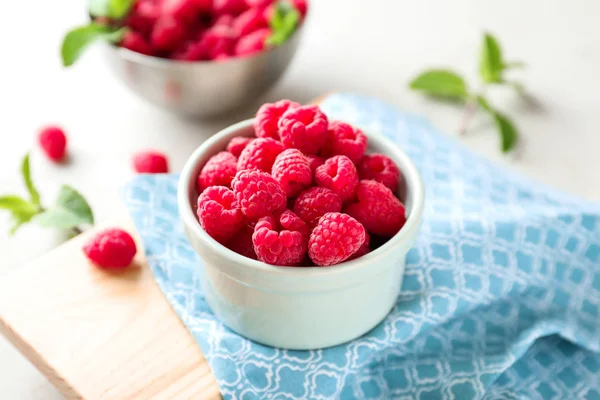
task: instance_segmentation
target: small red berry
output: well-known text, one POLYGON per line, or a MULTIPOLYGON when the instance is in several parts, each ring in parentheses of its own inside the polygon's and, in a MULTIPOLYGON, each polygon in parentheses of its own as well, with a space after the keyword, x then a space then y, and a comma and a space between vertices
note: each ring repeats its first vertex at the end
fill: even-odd
POLYGON ((209 235, 220 243, 224 243, 234 237, 240 230, 244 226, 245 220, 237 200, 233 191, 223 186, 212 186, 203 191, 198 198, 197 204, 198 206, 197 213, 201 226, 209 235))
POLYGON ((335 156, 329 159, 321 166, 316 169, 315 174, 315 181, 319 186, 328 188, 332 190, 340 196, 343 202, 347 202, 353 198, 359 181, 356 167, 348 157, 342 155, 340 156, 335 156))
POLYGON ((67 139, 65 133, 60 127, 54 126, 48 126, 41 129, 38 138, 39 144, 46 156, 51 160, 55 162, 59 162, 64 158, 66 151, 67 139))
POLYGON ((222 25, 229 27, 233 27, 233 24, 235 20, 234 16, 229 14, 223 14, 218 17, 213 24, 213 26, 217 26, 222 25))
POLYGON ((246 0, 246 3, 247 7, 252 8, 263 8, 268 6, 272 4, 276 0, 246 0))
POLYGON ((149 37, 152 31, 153 27, 160 15, 160 6, 155 0, 140 0, 135 2, 131 12, 126 21, 126 25, 133 30, 147 37, 149 37))
POLYGON ((216 25, 204 32, 201 36, 198 44, 204 56, 203 59, 211 60, 224 54, 231 54, 234 45, 236 37, 234 29, 225 25, 216 25))
POLYGON ((312 261, 321 266, 328 266, 337 264, 346 260, 359 250, 365 240, 365 229, 357 220, 346 214, 338 213, 327 213, 320 218, 318 223, 311 233, 308 245, 308 254, 312 261))
POLYGON ((367 147, 367 138, 361 130, 341 121, 330 121, 328 128, 327 139, 320 153, 323 156, 327 158, 336 155, 346 155, 351 161, 355 163, 363 157, 367 147))
POLYGON ((240 207, 244 215, 253 220, 282 211, 286 208, 286 196, 279 184, 272 176, 267 173, 255 169, 253 170, 242 170, 238 172, 232 182, 232 187, 240 207))
POLYGON ((152 31, 151 40, 152 47, 158 50, 166 52, 175 50, 185 39, 186 33, 185 29, 181 22, 178 21, 173 17, 169 15, 162 15, 157 21, 152 31))
POLYGON ((299 12, 301 16, 301 17, 305 17, 307 12, 307 0, 291 0, 291 1, 294 6, 299 12))
POLYGON ((264 18, 263 11, 264 10, 256 8, 252 8, 247 10, 238 16, 233 22, 233 26, 236 30, 239 37, 242 37, 248 34, 261 28, 267 27, 267 22, 264 18))
POLYGON ((325 163, 326 159, 322 157, 314 155, 308 155, 307 158, 308 158, 311 170, 314 173, 317 168, 325 163))
POLYGON ((326 140, 328 124, 328 120, 325 114, 316 106, 309 105, 288 109, 281 117, 279 121, 279 133, 281 141, 285 148, 295 148, 307 155, 312 154, 317 154, 326 140))
POLYGON ((348 260, 351 260, 356 259, 363 256, 363 255, 367 254, 371 251, 370 246, 370 236, 369 234, 365 232, 365 239, 363 243, 359 249, 354 253, 352 255, 348 260))
POLYGON ((237 171, 237 158, 227 151, 222 151, 211 157, 206 163, 202 169, 198 177, 198 188, 200 192, 211 186, 221 186, 230 187, 231 182, 237 171))
POLYGON ((281 100, 274 103, 267 103, 262 105, 257 112, 254 122, 255 135, 260 138, 271 138, 277 140, 279 140, 278 126, 281 116, 288 110, 292 108, 300 107, 300 104, 289 100, 281 100))
POLYGON ((130 265, 137 251, 135 242, 129 233, 117 228, 110 228, 98 232, 85 243, 83 250, 88 259, 101 268, 106 269, 120 269, 130 265))
POLYGON ((169 15, 173 17, 178 21, 191 25, 196 21, 201 13, 208 12, 211 8, 211 0, 162 0, 162 15, 169 15))
POLYGON ((122 48, 123 47, 141 54, 152 55, 153 49, 147 41, 141 34, 134 31, 127 31, 124 36, 120 44, 122 48))
POLYGON ((247 169, 258 169, 270 173, 274 162, 277 156, 283 151, 283 147, 281 143, 270 138, 258 138, 248 144, 241 153, 238 159, 237 169, 239 171, 247 169))
POLYGON ((240 38, 235 46, 234 53, 238 56, 246 56, 260 52, 264 50, 266 46, 265 42, 271 34, 271 30, 268 28, 261 28, 250 33, 240 38))
POLYGON ((308 237, 305 232, 307 232, 306 226, 300 225, 301 232, 289 226, 290 221, 299 222, 302 224, 301 220, 293 215, 291 211, 287 210, 280 215, 279 222, 276 218, 269 216, 262 218, 257 222, 253 236, 253 242, 255 251, 259 260, 269 264, 281 266, 291 266, 300 264, 305 256, 308 237), (288 226, 284 226, 285 222, 288 226))
POLYGON ((230 14, 237 15, 241 13, 246 10, 247 6, 244 0, 213 0, 212 5, 213 14, 219 16, 223 14, 230 14))
POLYGON ((167 173, 169 169, 168 166, 168 160, 166 156, 162 153, 155 151, 149 150, 141 152, 135 154, 133 158, 133 165, 136 172, 141 173, 167 173))
POLYGON ((401 173, 394 161, 385 155, 375 153, 363 157, 357 164, 358 175, 361 180, 374 180, 383 184, 395 193, 398 189, 399 183, 402 177, 401 173))
POLYGON ((253 246, 253 242, 252 238, 254 231, 254 227, 249 225, 245 225, 237 234, 226 243, 226 247, 235 252, 239 254, 252 259, 257 260, 257 256, 253 246))
POLYGON ((249 143, 255 139, 251 137, 244 137, 240 136, 232 138, 228 144, 226 149, 236 157, 240 156, 242 152, 249 143))
POLYGON ((278 155, 273 165, 271 174, 280 185, 288 197, 295 197, 303 190, 311 185, 312 181, 312 173, 308 159, 297 149, 287 149, 278 155))
POLYGON ((314 226, 318 221, 318 219, 328 212, 340 212, 342 208, 342 200, 336 193, 329 189, 321 187, 311 187, 298 195, 293 206, 293 211, 310 226, 314 226))

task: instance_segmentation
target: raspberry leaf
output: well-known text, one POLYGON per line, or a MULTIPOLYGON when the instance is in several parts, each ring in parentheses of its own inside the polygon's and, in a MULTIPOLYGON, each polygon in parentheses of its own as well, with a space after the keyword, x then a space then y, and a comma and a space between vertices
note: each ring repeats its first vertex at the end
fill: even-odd
POLYGON ((29 154, 26 154, 22 162, 21 171, 24 182, 30 196, 31 203, 32 203, 36 206, 40 207, 40 196, 32 181, 30 167, 30 159, 29 154))
POLYGON ((410 88, 414 90, 421 91, 426 94, 432 96, 455 100, 464 101, 467 99, 468 95, 467 85, 463 78, 456 73, 449 70, 433 69, 424 72, 411 81, 410 88))
POLYGON ((36 205, 16 195, 0 196, 0 209, 8 210, 11 214, 12 219, 14 223, 10 230, 10 235, 13 235, 19 227, 25 223, 30 221, 34 216, 40 212, 40 208, 36 205))
POLYGON ((271 20, 269 23, 272 33, 266 40, 266 45, 271 46, 280 46, 294 33, 300 20, 300 14, 293 4, 288 1, 279 0, 276 4, 271 20))
POLYGON ((35 221, 42 226, 66 229, 73 228, 83 224, 94 224, 94 219, 93 214, 89 205, 83 196, 73 188, 67 185, 63 185, 61 189, 55 206, 44 211, 35 217, 35 221))
POLYGON ((120 41, 125 32, 126 28, 117 29, 93 23, 73 29, 67 33, 63 40, 61 51, 62 60, 65 67, 72 66, 83 53, 90 45, 97 41, 103 39, 115 43, 120 41))
POLYGON ((518 140, 518 133, 514 125, 510 119, 504 115, 498 112, 494 112, 494 117, 497 127, 501 137, 501 148, 504 153, 511 151, 515 146, 518 140))

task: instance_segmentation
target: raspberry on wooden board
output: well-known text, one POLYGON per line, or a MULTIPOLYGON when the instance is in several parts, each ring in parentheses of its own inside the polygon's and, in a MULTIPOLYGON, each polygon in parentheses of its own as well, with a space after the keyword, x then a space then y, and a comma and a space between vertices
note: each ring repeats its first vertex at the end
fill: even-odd
POLYGON ((92 261, 97 266, 104 269, 121 269, 130 265, 137 251, 136 243, 128 232, 118 228, 107 228, 96 233, 84 245, 83 250, 88 259, 92 261))

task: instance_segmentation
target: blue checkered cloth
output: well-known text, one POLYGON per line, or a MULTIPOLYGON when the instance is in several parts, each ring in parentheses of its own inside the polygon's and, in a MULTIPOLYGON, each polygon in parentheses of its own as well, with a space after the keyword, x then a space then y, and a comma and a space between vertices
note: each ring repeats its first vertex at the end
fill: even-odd
POLYGON ((199 287, 202 261, 185 240, 176 205, 176 175, 138 177, 126 187, 124 197, 143 241, 150 266, 163 293, 199 344, 212 369, 225 399, 594 399, 600 399, 600 206, 557 192, 497 168, 439 132, 422 118, 406 114, 376 100, 342 93, 328 97, 321 106, 331 119, 340 119, 391 138, 412 157, 421 172, 426 186, 426 207, 422 228, 413 249, 408 253, 405 279, 396 305, 387 318, 371 332, 350 343, 318 351, 287 351, 256 344, 227 329, 211 312, 199 287))

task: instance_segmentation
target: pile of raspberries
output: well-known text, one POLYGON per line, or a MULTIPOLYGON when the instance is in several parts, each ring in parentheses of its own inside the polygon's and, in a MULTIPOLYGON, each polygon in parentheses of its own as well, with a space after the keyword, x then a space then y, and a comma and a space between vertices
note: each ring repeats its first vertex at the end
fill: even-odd
MULTIPOLYGON (((232 57, 245 56, 263 51, 266 46, 265 41, 271 34, 269 23, 274 12, 275 0, 136 0, 129 15, 124 22, 128 29, 122 39, 120 46, 142 54, 184 61, 221 60, 232 57)), ((290 2, 303 17, 307 13, 307 0, 285 0, 290 2)))
POLYGON ((400 230, 406 221, 405 207, 395 194, 403 177, 394 162, 384 154, 365 154, 368 139, 361 130, 341 121, 330 121, 318 106, 304 106, 288 100, 265 104, 258 110, 254 123, 255 137, 233 137, 225 150, 213 155, 202 168, 197 180, 198 190, 197 213, 201 226, 213 238, 234 252, 269 264, 281 266, 329 266, 360 257, 386 241, 400 230))

